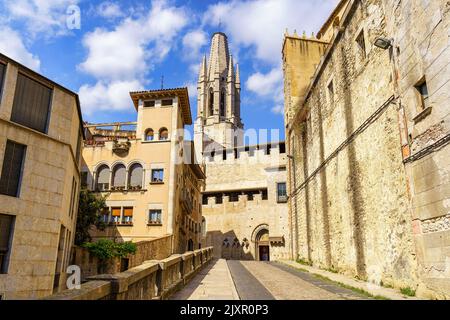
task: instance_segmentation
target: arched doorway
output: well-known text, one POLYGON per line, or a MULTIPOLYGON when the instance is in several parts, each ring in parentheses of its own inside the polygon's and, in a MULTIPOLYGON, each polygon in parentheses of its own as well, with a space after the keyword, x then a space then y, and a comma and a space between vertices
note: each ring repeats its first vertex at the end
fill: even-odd
POLYGON ((258 232, 258 233, 256 237, 256 251, 255 249, 257 260, 260 261, 270 261, 270 248, 269 233, 268 229, 263 229, 258 232))

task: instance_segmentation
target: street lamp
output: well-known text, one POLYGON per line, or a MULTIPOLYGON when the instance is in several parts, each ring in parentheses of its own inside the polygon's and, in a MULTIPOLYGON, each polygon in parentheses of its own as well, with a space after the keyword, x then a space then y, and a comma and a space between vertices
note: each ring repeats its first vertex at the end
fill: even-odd
POLYGON ((374 44, 375 46, 384 50, 385 50, 391 47, 393 42, 392 39, 388 39, 383 37, 379 37, 375 40, 374 44))

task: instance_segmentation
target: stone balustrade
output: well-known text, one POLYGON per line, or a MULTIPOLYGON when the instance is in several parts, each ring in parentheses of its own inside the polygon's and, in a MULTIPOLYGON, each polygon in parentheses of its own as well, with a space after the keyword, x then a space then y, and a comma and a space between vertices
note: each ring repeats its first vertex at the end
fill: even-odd
POLYGON ((97 275, 92 277, 87 278, 87 282, 81 285, 81 289, 66 290, 54 295, 44 298, 47 300, 151 300, 166 299, 189 282, 197 272, 211 260, 213 256, 213 247, 209 247, 191 252, 173 255, 166 259, 146 261, 142 264, 138 266, 121 273, 97 275))

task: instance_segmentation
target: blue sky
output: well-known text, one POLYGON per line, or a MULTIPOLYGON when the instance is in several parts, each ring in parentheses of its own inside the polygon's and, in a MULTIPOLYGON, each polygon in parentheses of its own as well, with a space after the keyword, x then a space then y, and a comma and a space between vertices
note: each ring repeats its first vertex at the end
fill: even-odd
POLYGON ((201 56, 209 53, 209 43, 212 32, 221 31, 228 34, 231 53, 241 69, 242 92, 241 115, 246 129, 280 129, 283 138, 283 103, 281 57, 281 48, 284 30, 312 33, 317 31, 337 4, 338 0, 242 0, 224 1, 202 0, 164 0, 142 1, 132 0, 110 1, 62 0, 0 0, 0 51, 72 90, 79 93, 84 119, 89 122, 134 121, 137 116, 128 95, 129 91, 159 88, 163 74, 165 88, 187 86, 190 94, 192 114, 196 116, 196 83, 201 56))

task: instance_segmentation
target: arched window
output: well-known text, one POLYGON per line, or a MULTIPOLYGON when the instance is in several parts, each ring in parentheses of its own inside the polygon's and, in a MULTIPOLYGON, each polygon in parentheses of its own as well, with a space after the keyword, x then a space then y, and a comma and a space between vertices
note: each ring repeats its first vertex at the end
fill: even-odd
POLYGON ((147 129, 145 133, 145 141, 153 141, 154 139, 154 133, 153 129, 147 129))
POLYGON ((126 168, 123 164, 119 164, 115 166, 113 170, 113 176, 112 185, 115 187, 125 187, 126 172, 126 168))
POLYGON ((168 140, 169 137, 167 136, 169 135, 168 132, 167 128, 161 128, 159 131, 159 140, 168 140))
POLYGON ((220 101, 220 115, 221 117, 225 117, 225 93, 222 89, 220 101))
POLYGON ((209 98, 209 116, 215 115, 214 114, 214 93, 212 88, 210 89, 209 98))
POLYGON ((141 187, 141 189, 143 184, 142 182, 143 174, 143 170, 142 166, 138 163, 134 164, 133 164, 129 170, 129 187, 132 188, 137 188, 141 187))
POLYGON ((97 169, 97 177, 96 190, 100 191, 104 191, 109 190, 110 173, 110 169, 107 165, 103 165, 97 169))

